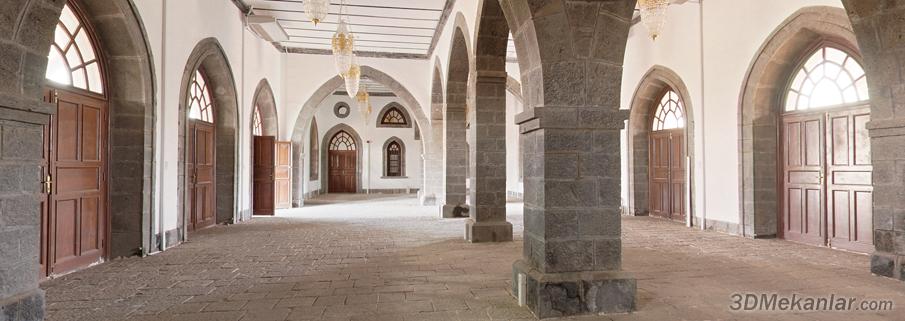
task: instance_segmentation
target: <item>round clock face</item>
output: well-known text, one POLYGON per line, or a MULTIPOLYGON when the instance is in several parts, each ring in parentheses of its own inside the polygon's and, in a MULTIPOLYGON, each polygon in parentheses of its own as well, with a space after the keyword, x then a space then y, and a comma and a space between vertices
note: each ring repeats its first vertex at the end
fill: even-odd
POLYGON ((339 103, 335 106, 334 111, 335 115, 339 118, 345 118, 349 116, 350 112, 350 108, 347 104, 343 103, 339 103))

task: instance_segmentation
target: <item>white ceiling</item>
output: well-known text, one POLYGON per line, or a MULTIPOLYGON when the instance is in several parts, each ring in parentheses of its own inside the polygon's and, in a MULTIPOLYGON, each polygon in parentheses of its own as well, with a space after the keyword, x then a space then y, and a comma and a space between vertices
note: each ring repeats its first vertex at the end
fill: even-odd
MULTIPOLYGON (((428 55, 448 0, 346 0, 346 12, 350 27, 356 38, 356 50, 362 52, 416 55, 428 55)), ((307 50, 329 50, 332 37, 337 28, 340 8, 340 0, 331 0, 330 15, 315 27, 305 14, 303 0, 244 0, 252 9, 255 14, 274 16, 290 36, 290 40, 279 44, 285 47, 307 50)))

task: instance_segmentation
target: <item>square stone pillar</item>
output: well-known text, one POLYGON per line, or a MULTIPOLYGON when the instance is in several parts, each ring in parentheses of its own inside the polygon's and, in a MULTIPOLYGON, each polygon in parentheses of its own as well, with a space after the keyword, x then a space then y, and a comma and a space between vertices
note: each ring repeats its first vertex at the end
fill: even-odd
POLYGON ((870 264, 871 273, 900 280, 905 281, 905 151, 905 120, 895 120, 891 122, 871 122, 871 143, 873 170, 873 221, 874 233, 873 237, 875 250, 871 257, 870 264), (876 128, 885 125, 897 125, 901 127, 876 128))
POLYGON ((466 201, 467 149, 466 139, 465 104, 448 104, 445 121, 444 180, 443 202, 440 208, 440 218, 447 218, 466 217, 469 211, 466 201))
POLYGON ((506 221, 506 88, 507 76, 505 72, 480 72, 476 78, 476 98, 475 119, 469 130, 476 141, 471 146, 471 166, 474 170, 471 179, 473 187, 470 192, 473 207, 466 225, 465 239, 470 242, 503 242, 512 240, 512 224, 506 221))
POLYGON ((525 140, 525 230, 523 259, 516 262, 513 268, 513 294, 526 299, 525 303, 540 318, 587 314, 617 313, 633 311, 635 307, 636 281, 631 274, 621 271, 620 158, 620 132, 627 117, 627 111, 605 112, 597 108, 561 108, 539 107, 534 110, 535 115, 520 115, 521 130, 525 140))
POLYGON ((421 204, 425 206, 433 205, 437 205, 437 195, 441 193, 443 189, 443 177, 444 173, 443 164, 443 146, 444 128, 442 120, 432 120, 429 135, 424 135, 426 140, 425 148, 423 152, 424 158, 423 189, 419 192, 421 204))

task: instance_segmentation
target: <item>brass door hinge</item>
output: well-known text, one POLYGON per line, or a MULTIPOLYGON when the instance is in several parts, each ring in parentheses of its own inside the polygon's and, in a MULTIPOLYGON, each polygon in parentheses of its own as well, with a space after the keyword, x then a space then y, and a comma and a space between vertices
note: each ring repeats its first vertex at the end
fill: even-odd
POLYGON ((46 194, 51 194, 52 192, 52 186, 53 184, 52 177, 51 175, 47 175, 42 183, 44 185, 44 189, 46 194))

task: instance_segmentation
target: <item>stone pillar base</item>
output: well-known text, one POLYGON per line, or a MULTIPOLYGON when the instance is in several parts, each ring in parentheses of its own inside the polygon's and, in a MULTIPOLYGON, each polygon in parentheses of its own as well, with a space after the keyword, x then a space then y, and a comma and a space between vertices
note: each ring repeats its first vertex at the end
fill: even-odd
POLYGON ((473 243, 496 242, 508 242, 513 240, 513 227, 511 223, 507 222, 477 222, 472 219, 469 219, 466 224, 465 239, 469 242, 473 243))
POLYGON ((468 205, 442 205, 440 208, 440 218, 457 218, 468 217, 469 209, 468 205))
POLYGON ((0 320, 19 321, 39 321, 44 320, 44 311, 45 307, 44 296, 44 291, 39 288, 30 292, 9 298, 0 299, 0 320))
POLYGON ((596 271, 557 273, 544 273, 532 268, 523 260, 514 262, 513 271, 512 294, 518 299, 520 295, 524 296, 526 306, 540 319, 547 318, 581 315, 595 315, 615 313, 626 313, 634 310, 636 302, 636 280, 632 274, 621 271, 596 271), (524 283, 522 287, 525 293, 519 294, 520 278, 524 283))
POLYGON ((897 279, 905 282, 905 256, 898 256, 894 254, 876 252, 871 255, 870 265, 871 273, 881 276, 897 279))
POLYGON ((431 206, 436 205, 436 198, 434 194, 427 195, 420 192, 419 191, 420 197, 419 195, 420 204, 423 206, 431 206))

